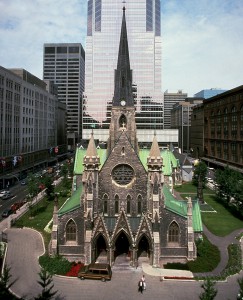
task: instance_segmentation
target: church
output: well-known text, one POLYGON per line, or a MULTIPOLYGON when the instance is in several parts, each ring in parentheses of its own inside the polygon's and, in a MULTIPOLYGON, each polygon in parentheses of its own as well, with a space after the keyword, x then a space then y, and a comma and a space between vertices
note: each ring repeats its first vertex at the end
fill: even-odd
POLYGON ((73 177, 72 196, 59 208, 55 205, 53 216, 53 227, 49 253, 62 255, 71 261, 80 261, 86 264, 97 261, 100 256, 112 266, 119 255, 126 255, 131 266, 136 266, 142 258, 155 267, 161 267, 168 262, 184 262, 195 259, 197 254, 195 241, 202 234, 202 224, 199 204, 197 200, 177 200, 173 195, 173 185, 180 181, 180 172, 178 161, 169 149, 160 150, 155 133, 150 149, 139 149, 136 131, 135 108, 132 90, 132 72, 130 68, 129 51, 126 24, 125 7, 123 13, 117 64, 114 81, 114 96, 112 102, 111 120, 106 150, 96 147, 93 133, 90 138, 87 149, 78 146, 76 150, 73 177))

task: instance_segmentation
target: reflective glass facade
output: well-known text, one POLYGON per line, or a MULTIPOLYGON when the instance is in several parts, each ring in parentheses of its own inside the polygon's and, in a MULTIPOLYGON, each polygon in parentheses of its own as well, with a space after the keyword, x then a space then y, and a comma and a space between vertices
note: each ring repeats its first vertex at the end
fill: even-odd
POLYGON ((118 50, 119 45, 123 4, 126 8, 126 17, 130 63, 132 71, 133 85, 133 90, 135 98, 137 129, 142 130, 146 129, 157 130, 163 129, 163 96, 161 84, 161 55, 160 0, 127 0, 125 4, 118 0, 88 0, 86 51, 85 64, 85 91, 83 101, 83 139, 89 138, 92 129, 108 129, 110 122, 110 114, 111 104, 114 92, 114 74, 117 66, 118 50))

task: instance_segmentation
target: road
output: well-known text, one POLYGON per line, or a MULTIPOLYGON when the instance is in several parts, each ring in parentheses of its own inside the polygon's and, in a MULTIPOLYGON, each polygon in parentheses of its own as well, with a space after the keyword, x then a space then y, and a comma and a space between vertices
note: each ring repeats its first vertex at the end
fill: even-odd
MULTIPOLYGON (((161 282, 159 276, 153 276, 145 274, 147 286, 147 290, 142 295, 138 293, 138 281, 144 273, 141 268, 123 271, 117 270, 113 272, 112 280, 104 283, 99 281, 86 280, 82 281, 77 278, 58 276, 53 276, 54 284, 54 290, 57 290, 60 296, 58 299, 67 300, 122 300, 135 300, 143 298, 148 299, 183 300, 198 300, 202 290, 201 286, 202 282, 194 281, 165 281, 161 282)), ((41 235, 32 229, 21 229, 14 228, 7 230, 9 243, 8 244, 8 251, 6 261, 7 265, 11 267, 12 281, 16 280, 12 287, 12 291, 28 300, 36 296, 40 291, 40 287, 37 282, 39 269, 38 262, 38 256, 42 255, 44 248, 41 235)), ((243 276, 243 272, 239 275, 232 276, 225 282, 218 282, 216 286, 218 293, 215 300, 232 300, 236 298, 239 287, 236 279, 243 276)))
POLYGON ((27 185, 23 186, 19 183, 9 189, 13 196, 14 197, 4 200, 0 199, 0 220, 2 220, 2 212, 5 210, 10 208, 13 203, 17 202, 22 201, 25 199, 28 192, 27 189, 27 185))

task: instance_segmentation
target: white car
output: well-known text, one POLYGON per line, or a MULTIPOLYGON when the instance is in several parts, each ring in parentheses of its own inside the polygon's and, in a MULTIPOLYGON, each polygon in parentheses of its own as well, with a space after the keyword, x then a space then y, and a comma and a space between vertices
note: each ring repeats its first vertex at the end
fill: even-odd
POLYGON ((9 196, 10 192, 5 190, 3 191, 1 191, 0 194, 0 198, 5 198, 8 194, 9 196))

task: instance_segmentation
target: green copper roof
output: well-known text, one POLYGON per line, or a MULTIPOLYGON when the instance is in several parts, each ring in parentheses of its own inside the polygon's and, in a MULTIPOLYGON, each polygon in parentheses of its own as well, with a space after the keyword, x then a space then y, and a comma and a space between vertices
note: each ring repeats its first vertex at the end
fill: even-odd
MULTIPOLYGON (((168 187, 164 185, 163 187, 163 191, 165 198, 165 208, 183 217, 187 218, 187 201, 175 199, 171 193, 168 187)), ((203 230, 201 217, 200 208, 199 204, 197 200, 193 200, 192 203, 192 208, 193 224, 193 228, 195 232, 202 232, 203 230)))
POLYGON ((165 198, 165 204, 166 208, 173 212, 180 215, 184 217, 187 217, 187 205, 186 201, 179 200, 175 199, 173 195, 171 193, 169 189, 170 188, 165 185, 163 187, 163 191, 165 198))
MULTIPOLYGON (((83 161, 85 154, 86 156, 87 149, 81 148, 77 148, 75 157, 74 170, 74 174, 82 174, 84 170, 83 161)), ((102 167, 106 159, 106 153, 107 153, 106 149, 97 148, 97 154, 100 158, 100 168, 102 167)))
POLYGON ((163 159, 163 165, 162 170, 164 174, 165 175, 170 176, 172 173, 172 168, 177 168, 178 166, 178 162, 174 155, 171 151, 166 149, 161 152, 161 155, 163 159))
POLYGON ((82 192, 82 185, 80 185, 76 191, 75 191, 71 197, 66 200, 66 201, 59 210, 58 213, 59 217, 60 216, 70 211, 75 210, 75 209, 80 207, 80 199, 82 192))
MULTIPOLYGON (((161 152, 160 153, 163 160, 163 164, 162 171, 164 174, 164 175, 169 176, 172 174, 172 168, 176 168, 178 165, 178 161, 175 157, 173 153, 169 150, 165 149, 167 150, 161 150, 161 152)), ((139 153, 139 157, 145 169, 148 170, 147 163, 147 159, 149 155, 150 151, 150 149, 140 149, 139 153)))
MULTIPOLYGON (((172 174, 172 168, 176 168, 178 165, 178 161, 170 150, 162 150, 161 152, 161 156, 163 159, 163 165, 162 170, 164 174, 164 175, 169 176, 172 174)), ((79 148, 77 148, 76 152, 74 168, 74 174, 82 174, 84 170, 83 161, 83 159, 86 154, 87 149, 79 148)), ((147 170, 147 159, 149 155, 150 151, 150 149, 140 149, 139 153, 139 157, 145 169, 147 170)), ((106 149, 97 148, 97 153, 100 158, 100 168, 101 168, 106 160, 107 156, 107 152, 106 149)))

